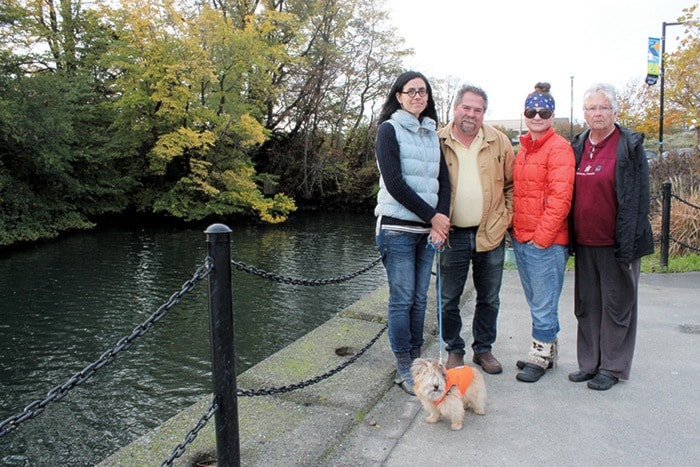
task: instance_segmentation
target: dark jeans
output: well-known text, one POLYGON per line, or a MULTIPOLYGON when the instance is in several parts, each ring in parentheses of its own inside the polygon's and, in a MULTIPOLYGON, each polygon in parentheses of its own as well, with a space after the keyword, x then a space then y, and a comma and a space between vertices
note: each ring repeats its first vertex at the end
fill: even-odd
POLYGON ((477 354, 490 351, 497 335, 497 319, 500 303, 500 289, 502 280, 505 249, 505 240, 495 249, 484 252, 476 252, 476 228, 470 229, 453 228, 450 233, 448 245, 440 255, 441 276, 442 318, 442 332, 447 352, 454 353, 465 353, 465 343, 460 334, 462 327, 459 305, 465 286, 471 264, 473 281, 476 292, 476 303, 473 318, 472 331, 473 339, 472 350, 477 354))
POLYGON ((388 320, 388 335, 392 351, 396 353, 413 352, 419 354, 424 341, 424 324, 428 293, 431 277, 431 269, 434 259, 434 250, 427 247, 428 235, 381 229, 380 234, 376 237, 378 250, 382 257, 387 276, 389 287, 388 320))

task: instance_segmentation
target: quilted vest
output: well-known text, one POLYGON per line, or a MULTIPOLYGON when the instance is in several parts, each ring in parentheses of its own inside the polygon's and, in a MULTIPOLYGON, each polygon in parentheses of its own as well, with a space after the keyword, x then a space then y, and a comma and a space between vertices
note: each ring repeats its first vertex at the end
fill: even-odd
MULTIPOLYGON (((428 117, 423 117, 422 122, 409 113, 403 110, 397 110, 387 122, 393 125, 400 151, 401 168, 403 177, 408 186, 412 189, 428 204, 433 208, 437 207, 439 186, 438 179, 440 167, 440 147, 436 129, 436 122, 428 117)), ((423 223, 427 221, 420 218, 392 197, 386 189, 383 179, 380 175, 380 189, 378 194, 375 215, 389 216, 399 219, 423 223)))

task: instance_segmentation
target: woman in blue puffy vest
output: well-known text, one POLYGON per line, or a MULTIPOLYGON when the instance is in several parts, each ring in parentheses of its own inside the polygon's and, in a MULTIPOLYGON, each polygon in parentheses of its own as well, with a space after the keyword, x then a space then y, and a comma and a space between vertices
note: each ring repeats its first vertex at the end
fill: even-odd
POLYGON ((437 114, 430 84, 425 76, 415 71, 408 71, 398 77, 389 92, 379 117, 376 141, 376 157, 380 173, 379 188, 375 213, 377 218, 376 241, 387 275, 389 287, 388 330, 391 347, 396 357, 397 373, 395 382, 413 396, 413 383, 410 370, 413 359, 420 357, 422 345, 427 296, 435 250, 429 246, 438 247, 444 243, 449 231, 450 183, 446 164, 441 152, 437 131, 437 114))

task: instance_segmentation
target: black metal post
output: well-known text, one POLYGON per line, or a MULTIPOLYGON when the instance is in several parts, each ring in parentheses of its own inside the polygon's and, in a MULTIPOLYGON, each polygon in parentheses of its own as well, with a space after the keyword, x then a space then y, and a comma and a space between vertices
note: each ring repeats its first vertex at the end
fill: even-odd
POLYGON ((659 125, 659 157, 661 157, 663 153, 664 137, 664 86, 665 74, 664 70, 665 54, 665 45, 666 27, 671 26, 685 24, 681 22, 663 22, 662 25, 661 48, 660 63, 660 102, 659 125))
POLYGON ((662 190, 663 195, 662 200, 662 212, 661 235, 660 260, 660 267, 665 270, 668 265, 669 248, 670 238, 670 224, 671 208, 672 188, 672 184, 669 180, 663 183, 662 190))
POLYGON ((213 269, 209 276, 209 304, 212 352, 213 391, 218 407, 215 418, 217 453, 217 466, 240 466, 240 451, 234 336, 231 261, 231 229, 224 224, 212 224, 206 231, 207 253, 213 262, 213 269))

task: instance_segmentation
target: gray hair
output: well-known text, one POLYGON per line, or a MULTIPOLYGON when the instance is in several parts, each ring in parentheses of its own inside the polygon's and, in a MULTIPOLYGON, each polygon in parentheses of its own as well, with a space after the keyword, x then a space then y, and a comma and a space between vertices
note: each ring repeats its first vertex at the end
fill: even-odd
POLYGON ((453 103, 453 108, 456 108, 462 100, 464 94, 468 92, 478 95, 483 98, 484 102, 484 111, 486 111, 488 107, 488 98, 486 93, 484 90, 477 86, 467 84, 463 84, 457 91, 453 103))
POLYGON ((616 91, 614 86, 610 84, 606 83, 598 83, 593 85, 584 93, 583 99, 584 111, 585 109, 586 103, 592 95, 597 94, 601 94, 605 96, 610 103, 612 107, 613 112, 618 113, 618 103, 616 97, 616 91))

